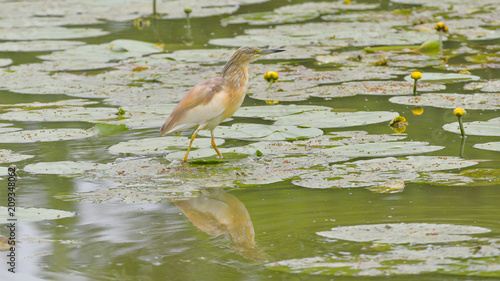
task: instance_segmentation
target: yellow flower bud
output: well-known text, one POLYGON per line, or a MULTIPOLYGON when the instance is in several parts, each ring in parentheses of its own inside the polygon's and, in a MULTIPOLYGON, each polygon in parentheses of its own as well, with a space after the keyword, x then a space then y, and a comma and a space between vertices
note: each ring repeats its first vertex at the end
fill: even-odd
POLYGON ((402 133, 406 130, 408 123, 406 122, 406 118, 402 116, 397 116, 391 121, 389 125, 390 125, 395 133, 402 133))
POLYGON ((266 81, 270 82, 271 81, 276 82, 278 80, 279 76, 277 72, 271 71, 269 71, 265 73, 263 77, 266 81))
POLYGON ((448 32, 448 28, 443 22, 439 22, 439 23, 435 25, 435 29, 438 31, 448 32))
POLYGON ((413 114, 417 116, 422 115, 424 111, 424 108, 420 106, 416 106, 412 111, 413 114))
POLYGON ((394 118, 390 124, 391 125, 393 125, 399 123, 404 123, 406 122, 406 118, 402 116, 398 116, 394 118))
POLYGON ((456 108, 453 112, 454 115, 460 117, 466 114, 466 111, 464 109, 460 108, 456 108))
POLYGON ((417 80, 422 78, 422 73, 417 71, 411 73, 411 78, 417 80))

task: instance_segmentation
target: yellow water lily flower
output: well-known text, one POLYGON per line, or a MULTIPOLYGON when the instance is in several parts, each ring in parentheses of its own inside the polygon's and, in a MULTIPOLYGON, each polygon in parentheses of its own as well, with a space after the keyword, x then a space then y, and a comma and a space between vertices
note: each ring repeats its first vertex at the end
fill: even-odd
POLYGON ((458 117, 458 121, 462 138, 465 138, 465 132, 462 120, 462 115, 463 117, 466 113, 466 111, 462 108, 456 108, 453 112, 454 115, 458 117))
POLYGON ((422 73, 417 71, 411 73, 411 78, 414 79, 414 85, 413 92, 416 96, 417 92, 417 81, 422 78, 422 73))
POLYGON ((422 78, 422 73, 417 71, 411 73, 411 78, 417 80, 422 78))
POLYGON ((402 133, 406 130, 406 126, 409 124, 406 122, 406 118, 402 116, 397 116, 389 124, 395 133, 402 133))
POLYGON ((416 106, 416 107, 412 109, 412 113, 417 116, 422 115, 424 111, 424 108, 420 106, 416 106))
POLYGON ((269 71, 265 73, 263 77, 265 80, 269 82, 269 88, 271 88, 273 83, 277 81, 278 81, 279 77, 278 73, 274 71, 269 71))
POLYGON ((454 115, 458 117, 460 117, 466 114, 466 111, 462 108, 456 108, 453 112, 454 115))
POLYGON ((263 77, 266 81, 270 82, 272 80, 274 82, 276 82, 278 80, 279 76, 277 72, 271 71, 269 71, 265 73, 263 77))
POLYGON ((440 22, 435 25, 435 29, 438 31, 448 32, 448 27, 442 22, 440 22))
POLYGON ((145 27, 149 27, 150 25, 150 20, 141 18, 137 18, 139 19, 134 20, 134 26, 140 30, 141 30, 145 27))
POLYGON ((271 100, 267 100, 265 101, 267 105, 274 105, 279 104, 279 101, 277 100, 273 101, 271 100))

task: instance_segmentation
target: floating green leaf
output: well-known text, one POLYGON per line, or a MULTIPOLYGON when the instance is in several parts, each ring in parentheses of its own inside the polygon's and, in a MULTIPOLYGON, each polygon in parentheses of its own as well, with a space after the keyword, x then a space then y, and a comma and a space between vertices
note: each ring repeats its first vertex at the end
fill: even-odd
POLYGON ((0 134, 0 143, 23 143, 40 142, 59 141, 77 139, 85 138, 95 136, 97 135, 97 132, 93 130, 73 129, 43 129, 41 130, 26 130, 6 133, 0 134))
POLYGON ((389 98, 389 101, 393 103, 420 106, 429 106, 454 109, 458 107, 468 109, 478 109, 482 110, 489 109, 496 109, 500 108, 500 93, 481 93, 473 94, 433 93, 429 93, 416 96, 403 97, 401 96, 389 98))
MULTIPOLYGON (((15 217, 17 220, 17 222, 32 222, 48 220, 58 219, 62 218, 73 217, 76 213, 60 210, 40 208, 28 208, 20 207, 16 206, 15 211, 15 217)), ((13 217, 9 217, 9 212, 7 207, 0 206, 0 223, 5 224, 12 223, 8 219, 13 217)))
MULTIPOLYGON (((116 144, 110 147, 109 151, 113 153, 132 154, 146 155, 165 154, 181 149, 186 150, 190 142, 190 138, 175 136, 167 136, 165 137, 149 138, 133 140, 116 144)), ((192 146, 194 152, 199 148, 209 148, 213 150, 211 147, 211 138, 196 138, 192 146)), ((217 146, 222 145, 224 140, 216 137, 215 141, 217 146)), ((181 152, 185 154, 185 150, 181 152)))
MULTIPOLYGON (((320 91, 316 93, 311 93, 311 96, 323 97, 328 96, 342 96, 365 95, 408 95, 412 94, 413 84, 414 83, 397 81, 366 81, 362 82, 348 82, 337 85, 322 86, 320 91)), ((446 88, 444 85, 422 83, 418 85, 418 91, 421 92, 442 90, 446 88)))
MULTIPOLYGON (((284 140, 292 140, 315 137, 323 134, 323 131, 315 128, 301 128, 291 125, 286 125, 280 126, 274 125, 252 124, 232 124, 231 127, 218 126, 215 131, 217 136, 223 138, 231 138, 245 140, 265 140, 269 141, 284 140)), ((210 132, 206 131, 200 131, 199 135, 210 137, 210 132)))
POLYGON ((0 134, 3 133, 12 132, 22 130, 21 128, 11 127, 9 127, 13 125, 13 124, 4 123, 0 123, 0 134))
POLYGON ((237 24, 246 23, 253 25, 266 25, 288 23, 293 23, 305 21, 313 19, 319 16, 318 12, 310 10, 298 10, 294 12, 290 12, 282 11, 279 12, 275 10, 274 12, 260 12, 230 16, 230 17, 222 19, 223 23, 233 24, 237 24))
POLYGON ((500 142, 487 142, 489 143, 484 143, 474 144, 473 147, 479 149, 494 151, 500 151, 500 142))
POLYGON ((444 186, 469 186, 473 187, 484 186, 494 186, 500 184, 500 169, 477 168, 475 169, 470 169, 461 171, 458 173, 441 172, 431 173, 427 172, 421 173, 421 176, 418 182, 444 186))
POLYGON ((311 111, 292 115, 276 117, 275 125, 284 126, 288 126, 292 125, 309 127, 324 128, 335 128, 357 126, 385 122, 391 120, 400 114, 393 112, 380 111, 362 112, 344 112, 322 111, 311 111))
POLYGON ((35 27, 31 26, 33 27, 18 28, 0 29, 0 40, 30 40, 53 39, 72 39, 101 36, 105 35, 109 33, 100 29, 92 28, 77 28, 57 27, 45 26, 35 27))
POLYGON ((421 178, 418 172, 447 170, 466 167, 476 165, 478 162, 464 160, 454 157, 426 156, 408 156, 407 159, 397 159, 393 157, 381 158, 377 158, 352 162, 348 162, 342 165, 332 165, 328 169, 321 171, 315 171, 302 175, 299 179, 292 181, 293 184, 309 188, 332 188, 375 187, 390 181, 413 181, 418 182, 421 178))
POLYGON ((32 41, 22 41, 8 42, 0 43, 0 51, 7 52, 35 52, 63 50, 69 48, 86 44, 83 42, 75 41, 53 40, 34 40, 32 41))
POLYGON ((46 60, 53 60, 62 61, 66 60, 75 61, 98 62, 106 63, 115 60, 122 60, 133 57, 140 57, 144 55, 161 52, 164 50, 152 43, 130 40, 121 39, 112 41, 113 42, 97 45, 88 45, 78 46, 61 51, 57 51, 47 55, 38 56, 40 58, 46 60))
MULTIPOLYGON (((447 83, 466 81, 473 81, 478 80, 481 78, 478 76, 469 74, 447 73, 441 73, 423 72, 422 77, 419 82, 447 83)), ((414 82, 410 75, 408 75, 404 77, 404 79, 409 82, 414 82)))
MULTIPOLYGON (((464 128, 467 135, 491 136, 500 136, 500 118, 495 118, 487 121, 483 121, 465 122, 464 124, 464 128)), ((449 131, 455 133, 460 133, 459 125, 458 122, 453 122, 455 123, 445 124, 443 127, 444 130, 449 131)))
POLYGON ((261 118, 269 120, 274 120, 275 117, 285 116, 304 112, 315 111, 331 110, 331 108, 323 106, 301 105, 297 105, 292 104, 288 105, 261 106, 242 107, 233 115, 236 117, 246 117, 261 118))
POLYGON ((333 239, 338 239, 359 242, 372 242, 394 244, 403 244, 410 243, 417 244, 437 243, 463 241, 473 239, 472 234, 478 234, 490 232, 490 229, 476 226, 445 224, 411 223, 401 223, 393 224, 376 224, 366 225, 344 226, 336 227, 329 231, 323 231, 317 232, 318 235, 333 239), (429 233, 433 233, 431 236, 429 233))
POLYGON ((68 100, 63 100, 52 102, 36 102, 26 103, 4 104, 0 104, 0 108, 16 108, 31 109, 49 107, 75 106, 84 106, 92 104, 97 104, 98 102, 85 99, 70 99, 68 100))
POLYGON ((417 49, 420 51, 432 51, 440 48, 441 47, 441 43, 439 41, 433 40, 428 40, 421 44, 417 49))
POLYGON ((50 108, 31 110, 18 110, 0 114, 0 119, 15 121, 28 121, 51 122, 89 121, 115 119, 118 117, 113 113, 117 112, 115 108, 94 107, 65 107, 63 108, 50 108))
POLYGON ((117 125, 102 123, 97 123, 94 127, 97 131, 100 136, 109 136, 117 134, 127 130, 129 129, 126 126, 122 125, 117 125))
POLYGON ((488 80, 490 81, 478 82, 473 82, 465 85, 463 89, 470 90, 475 90, 479 89, 480 91, 487 92, 500 92, 500 80, 488 80))
POLYGON ((66 175, 71 176, 77 174, 81 174, 86 173, 97 170, 109 169, 109 165, 96 163, 85 161, 77 161, 79 162, 71 161, 61 161, 57 162, 42 162, 38 163, 30 164, 24 167, 23 170, 30 173, 39 174, 47 174, 66 175))
POLYGON ((11 64, 12 62, 12 60, 10 59, 0 59, 0 67, 3 67, 11 64))
POLYGON ((417 154, 436 151, 445 148, 442 146, 429 146, 427 142, 386 142, 384 143, 371 143, 347 145, 324 149, 320 152, 329 155, 352 157, 374 157, 389 156, 406 155, 417 154))
POLYGON ((14 151, 4 149, 0 149, 0 163, 8 163, 21 161, 27 159, 32 158, 35 156, 33 155, 25 155, 12 152, 14 151))

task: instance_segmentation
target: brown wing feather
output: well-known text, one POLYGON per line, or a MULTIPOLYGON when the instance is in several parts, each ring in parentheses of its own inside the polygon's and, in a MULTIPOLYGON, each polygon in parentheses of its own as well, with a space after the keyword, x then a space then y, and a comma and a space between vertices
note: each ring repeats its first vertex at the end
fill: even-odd
POLYGON ((177 105, 174 109, 161 128, 161 134, 162 136, 168 133, 172 133, 170 131, 184 115, 187 111, 199 105, 206 104, 210 102, 214 95, 222 90, 225 79, 221 77, 216 77, 204 81, 198 84, 191 89, 186 95, 177 105))

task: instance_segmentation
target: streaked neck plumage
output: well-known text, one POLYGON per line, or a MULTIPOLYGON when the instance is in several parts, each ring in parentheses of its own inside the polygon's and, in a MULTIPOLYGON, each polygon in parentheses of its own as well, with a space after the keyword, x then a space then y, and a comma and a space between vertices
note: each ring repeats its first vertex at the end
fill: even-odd
POLYGON ((230 87, 238 89, 239 88, 246 92, 248 83, 248 65, 251 61, 243 59, 239 53, 235 53, 231 58, 226 64, 223 69, 221 75, 225 80, 230 87))

